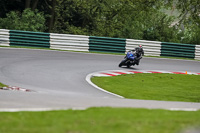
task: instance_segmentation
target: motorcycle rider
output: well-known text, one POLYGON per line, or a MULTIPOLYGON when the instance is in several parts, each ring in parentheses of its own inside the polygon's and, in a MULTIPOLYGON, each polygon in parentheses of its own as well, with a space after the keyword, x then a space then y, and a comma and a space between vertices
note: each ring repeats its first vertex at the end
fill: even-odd
POLYGON ((137 45, 139 46, 134 49, 134 50, 130 50, 134 52, 135 50, 136 55, 135 62, 136 65, 139 65, 140 60, 144 54, 144 51, 142 45, 137 45))
POLYGON ((140 60, 144 54, 144 51, 142 45, 137 45, 139 46, 134 49, 127 52, 125 58, 124 56, 124 60, 121 61, 119 65, 120 68, 122 66, 125 65, 129 68, 132 64, 134 67, 135 63, 137 65, 139 65, 140 60))
POLYGON ((143 55, 144 57, 144 51, 142 45, 139 45, 139 46, 135 48, 136 54, 136 59, 135 57, 136 63, 136 65, 139 65, 140 60, 142 57, 143 55))

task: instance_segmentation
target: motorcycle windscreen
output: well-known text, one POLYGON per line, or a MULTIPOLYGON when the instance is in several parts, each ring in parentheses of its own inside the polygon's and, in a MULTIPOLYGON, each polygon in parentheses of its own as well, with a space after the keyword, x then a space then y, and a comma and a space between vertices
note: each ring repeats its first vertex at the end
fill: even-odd
POLYGON ((128 52, 127 55, 128 58, 134 57, 134 56, 132 52, 128 52))

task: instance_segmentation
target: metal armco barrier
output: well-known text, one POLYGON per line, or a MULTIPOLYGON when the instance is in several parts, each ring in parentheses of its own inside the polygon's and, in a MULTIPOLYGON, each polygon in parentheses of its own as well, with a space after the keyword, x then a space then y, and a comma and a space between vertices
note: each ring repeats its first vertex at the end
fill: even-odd
POLYGON ((125 53, 126 39, 116 38, 100 37, 90 36, 89 39, 89 51, 104 52, 119 53, 125 53))
POLYGON ((14 46, 29 47, 33 47, 48 48, 61 50, 84 51, 89 52, 93 51, 97 52, 120 53, 124 53, 128 51, 133 49, 139 45, 143 45, 144 52, 146 56, 162 56, 179 57, 190 58, 200 60, 200 45, 186 44, 174 43, 154 41, 141 40, 129 39, 118 38, 102 37, 91 36, 77 35, 64 34, 50 33, 36 32, 26 31, 14 30, 0 29, 0 46, 14 46))
POLYGON ((144 54, 147 56, 160 56, 161 52, 160 53, 161 47, 161 42, 156 41, 152 41, 138 40, 130 39, 126 39, 126 52, 130 50, 132 50, 138 46, 138 45, 142 45, 144 50, 144 54))
POLYGON ((4 29, 0 29, 0 46, 10 46, 9 38, 10 34, 9 36, 9 30, 4 29))
POLYGON ((195 59, 200 60, 200 45, 196 45, 195 54, 195 59))
POLYGON ((35 47, 50 48, 50 42, 49 44, 50 38, 49 33, 35 32, 26 31, 10 30, 10 46, 16 46, 31 47, 35 47))
POLYGON ((161 47, 161 56, 166 56, 177 57, 192 58, 194 59, 195 57, 195 45, 190 44, 186 44, 174 43, 162 42, 161 47))
POLYGON ((50 46, 51 44, 50 48, 53 49, 65 50, 82 51, 88 51, 89 47, 89 36, 77 35, 61 34, 50 33, 50 46))

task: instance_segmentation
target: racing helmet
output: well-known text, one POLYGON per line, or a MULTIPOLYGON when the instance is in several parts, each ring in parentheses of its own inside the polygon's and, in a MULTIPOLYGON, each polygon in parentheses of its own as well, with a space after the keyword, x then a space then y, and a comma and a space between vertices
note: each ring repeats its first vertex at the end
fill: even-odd
POLYGON ((142 45, 137 46, 140 48, 143 48, 142 45))

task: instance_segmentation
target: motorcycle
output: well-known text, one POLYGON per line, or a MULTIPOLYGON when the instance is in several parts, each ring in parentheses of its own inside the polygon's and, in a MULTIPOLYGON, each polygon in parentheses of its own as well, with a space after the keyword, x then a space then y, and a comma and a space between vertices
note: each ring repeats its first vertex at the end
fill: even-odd
POLYGON ((122 61, 120 62, 119 67, 126 66, 129 68, 132 66, 134 66, 136 63, 138 66, 138 61, 142 58, 141 56, 138 60, 137 58, 137 54, 136 51, 128 51, 126 55, 122 61))

